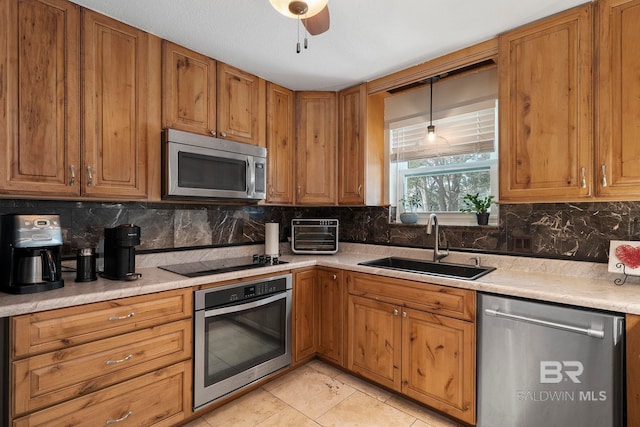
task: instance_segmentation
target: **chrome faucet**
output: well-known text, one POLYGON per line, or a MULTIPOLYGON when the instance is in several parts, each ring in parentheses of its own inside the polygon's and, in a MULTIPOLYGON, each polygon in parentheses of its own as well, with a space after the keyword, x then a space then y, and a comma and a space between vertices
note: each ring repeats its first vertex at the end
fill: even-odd
POLYGON ((431 213, 429 219, 427 226, 426 233, 431 236, 434 227, 435 229, 435 234, 433 254, 433 262, 439 262, 443 258, 449 255, 448 246, 446 239, 443 235, 443 243, 447 248, 441 252, 440 247, 440 233, 438 220, 436 213, 431 213))

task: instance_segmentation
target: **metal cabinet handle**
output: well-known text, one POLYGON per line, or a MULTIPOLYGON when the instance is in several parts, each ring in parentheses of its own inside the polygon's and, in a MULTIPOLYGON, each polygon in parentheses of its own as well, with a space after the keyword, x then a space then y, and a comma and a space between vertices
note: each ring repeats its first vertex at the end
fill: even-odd
POLYGON ((125 362, 131 360, 133 356, 133 354, 128 354, 128 355, 123 358, 124 359, 114 360, 110 360, 106 361, 106 365, 113 365, 125 362))
POLYGON ((92 169, 91 165, 87 165, 87 171, 88 175, 87 180, 87 186, 89 186, 89 187, 93 185, 93 180, 92 169))
POLYGON ((581 188, 587 188, 586 173, 586 169, 584 166, 581 170, 581 188))
POLYGON ((400 313, 399 312, 398 309, 394 309, 393 311, 393 315, 396 316, 400 313))
POLYGON ((271 196, 273 196, 274 191, 273 190, 273 185, 270 185, 269 194, 271 196))
POLYGON ((213 137, 215 137, 217 133, 215 130, 211 130, 210 133, 213 137))
POLYGON ((299 197, 301 194, 301 186, 297 186, 297 193, 299 197))
POLYGON ((485 309, 485 314, 488 315, 512 320, 525 322, 541 326, 548 327, 581 334, 597 338, 603 339, 605 335, 604 331, 588 328, 584 328, 538 319, 512 314, 502 312, 497 309, 485 309))
POLYGON ((361 183, 358 187, 357 192, 358 197, 361 197, 362 196, 361 191, 363 186, 361 183))
POLYGON ((601 185, 602 187, 606 187, 608 186, 606 174, 606 165, 603 164, 601 167, 602 172, 601 181, 601 185))
POLYGON ((132 312, 124 316, 112 316, 107 319, 110 321, 114 321, 123 320, 134 317, 135 316, 135 312, 132 312))
POLYGON ((337 279, 337 275, 335 274, 333 274, 332 279, 335 280, 337 279))
POLYGON ((108 425, 119 423, 125 420, 130 417, 133 413, 132 411, 128 411, 124 416, 118 419, 108 419, 105 424, 108 425))
POLYGON ((221 132, 220 135, 221 138, 226 138, 227 135, 226 132, 221 132))
POLYGON ((69 186, 74 186, 75 184, 75 167, 74 165, 70 165, 70 172, 71 176, 69 184, 69 186))
POLYGON ((402 313, 402 317, 405 317, 406 319, 407 315, 407 312, 403 311, 402 313))

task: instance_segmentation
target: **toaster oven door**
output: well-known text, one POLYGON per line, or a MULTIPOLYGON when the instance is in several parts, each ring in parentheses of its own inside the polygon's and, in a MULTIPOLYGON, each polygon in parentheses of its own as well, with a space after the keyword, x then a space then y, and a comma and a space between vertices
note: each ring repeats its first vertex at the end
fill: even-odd
POLYGON ((292 228, 292 251, 295 253, 306 254, 335 254, 338 250, 338 228, 337 224, 333 225, 311 225, 294 224, 292 228))

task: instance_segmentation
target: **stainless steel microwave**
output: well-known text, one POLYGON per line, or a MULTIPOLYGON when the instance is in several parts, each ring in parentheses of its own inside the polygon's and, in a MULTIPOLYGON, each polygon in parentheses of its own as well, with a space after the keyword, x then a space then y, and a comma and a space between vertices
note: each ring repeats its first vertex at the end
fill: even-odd
POLYGON ((292 219, 291 234, 291 245, 293 253, 306 254, 335 254, 338 250, 338 231, 339 223, 338 219, 292 219))
POLYGON ((266 196, 267 150, 263 147, 170 129, 164 129, 162 140, 162 190, 164 199, 225 199, 263 200, 266 196))

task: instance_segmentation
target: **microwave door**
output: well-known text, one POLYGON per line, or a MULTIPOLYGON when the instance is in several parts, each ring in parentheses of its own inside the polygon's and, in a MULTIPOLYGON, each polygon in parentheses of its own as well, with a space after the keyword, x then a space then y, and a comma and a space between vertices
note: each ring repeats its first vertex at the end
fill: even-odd
POLYGON ((175 143, 169 143, 168 149, 167 196, 179 196, 213 198, 226 198, 230 199, 239 198, 247 199, 249 197, 250 179, 247 172, 250 167, 248 160, 249 156, 213 149, 175 143))

